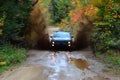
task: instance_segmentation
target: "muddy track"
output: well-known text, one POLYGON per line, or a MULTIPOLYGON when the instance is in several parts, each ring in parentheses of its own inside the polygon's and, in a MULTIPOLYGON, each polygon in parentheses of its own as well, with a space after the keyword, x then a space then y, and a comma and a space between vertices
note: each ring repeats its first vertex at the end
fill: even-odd
POLYGON ((120 79, 120 75, 118 75, 111 73, 105 73, 104 70, 108 70, 107 69, 103 63, 95 58, 92 54, 92 52, 88 50, 82 51, 76 51, 69 53, 71 52, 60 51, 55 53, 55 52, 48 51, 30 50, 28 53, 28 57, 25 63, 19 67, 12 70, 9 70, 4 73, 0 76, 0 80, 118 80, 120 79))

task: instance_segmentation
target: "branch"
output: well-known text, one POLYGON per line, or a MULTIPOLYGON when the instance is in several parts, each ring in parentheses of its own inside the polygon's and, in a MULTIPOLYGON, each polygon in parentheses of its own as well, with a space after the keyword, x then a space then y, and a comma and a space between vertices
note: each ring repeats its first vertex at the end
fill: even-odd
POLYGON ((35 6, 38 2, 40 0, 37 0, 32 2, 32 6, 35 6))

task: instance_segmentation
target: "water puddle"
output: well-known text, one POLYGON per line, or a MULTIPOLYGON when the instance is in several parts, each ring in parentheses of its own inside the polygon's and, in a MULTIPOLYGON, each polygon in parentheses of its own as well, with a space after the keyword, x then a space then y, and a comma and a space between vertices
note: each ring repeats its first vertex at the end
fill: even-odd
POLYGON ((71 63, 73 64, 80 69, 83 69, 81 70, 88 68, 89 66, 89 64, 86 60, 80 59, 71 58, 71 63))

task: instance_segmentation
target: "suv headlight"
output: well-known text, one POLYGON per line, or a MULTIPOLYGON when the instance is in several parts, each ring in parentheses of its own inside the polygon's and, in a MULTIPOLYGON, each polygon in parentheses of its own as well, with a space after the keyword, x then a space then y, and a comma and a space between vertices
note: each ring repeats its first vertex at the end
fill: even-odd
POLYGON ((55 42, 52 42, 53 45, 55 42))
POLYGON ((53 40, 52 45, 53 47, 55 42, 53 40))
POLYGON ((71 46, 71 42, 69 40, 68 45, 69 46, 71 46))
POLYGON ((70 44, 70 41, 67 43, 70 44))

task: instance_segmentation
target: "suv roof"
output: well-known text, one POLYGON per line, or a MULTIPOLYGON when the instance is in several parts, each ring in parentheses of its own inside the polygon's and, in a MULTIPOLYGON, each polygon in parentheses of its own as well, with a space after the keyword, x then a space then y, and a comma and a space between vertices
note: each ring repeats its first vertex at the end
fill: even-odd
POLYGON ((68 32, 70 31, 61 30, 59 30, 57 31, 54 32, 68 32))

